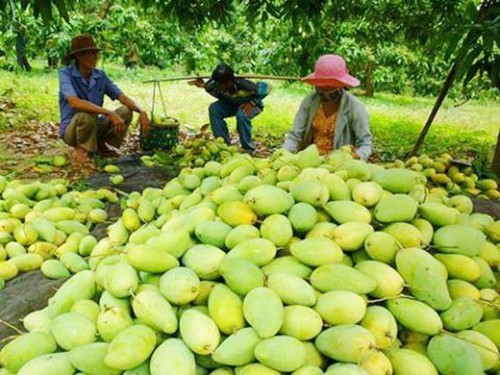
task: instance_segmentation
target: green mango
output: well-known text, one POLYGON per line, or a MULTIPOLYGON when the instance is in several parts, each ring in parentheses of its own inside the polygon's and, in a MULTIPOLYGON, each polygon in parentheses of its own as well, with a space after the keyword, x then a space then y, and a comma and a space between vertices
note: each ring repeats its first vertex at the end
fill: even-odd
POLYGON ((265 339, 258 343, 255 348, 255 356, 258 361, 269 367, 282 372, 288 372, 295 371, 303 365, 305 361, 305 349, 302 343, 295 338, 287 336, 277 336, 265 339))
POLYGON ((219 267, 221 262, 226 257, 226 253, 217 247, 211 245, 199 244, 192 247, 183 255, 182 260, 183 265, 193 270, 201 280, 214 280, 220 278, 219 267))
POLYGON ((318 180, 306 180, 298 182, 291 187, 290 192, 295 201, 296 202, 300 202, 307 203, 315 207, 321 207, 328 202, 330 196, 328 188, 318 180))
POLYGON ((245 322, 243 314, 243 302, 240 297, 227 286, 223 284, 216 284, 212 289, 208 297, 208 308, 209 314, 216 324, 221 332, 228 335, 234 334, 245 326, 245 322))
POLYGON ((449 308, 452 302, 451 298, 448 291, 446 282, 447 278, 447 272, 445 267, 436 259, 432 255, 425 251, 417 248, 407 248, 399 251, 396 256, 396 263, 397 269, 408 285, 412 293, 418 300, 426 303, 433 308, 440 311, 449 308))
POLYGON ((266 216, 274 214, 279 214, 287 212, 294 204, 294 200, 291 194, 281 189, 271 185, 260 185, 248 191, 243 198, 243 202, 249 205, 252 210, 256 212, 260 216, 266 216))
POLYGON ((212 358, 217 362, 225 365, 234 366, 243 366, 255 361, 255 348, 262 340, 254 329, 250 327, 246 327, 236 331, 225 339, 216 349, 212 354, 212 358))
POLYGON ((348 200, 343 201, 332 201, 327 203, 324 207, 326 211, 337 223, 341 224, 350 222, 354 221, 367 223, 371 223, 372 217, 370 211, 364 206, 358 203, 348 200))
POLYGON ((459 331, 472 328, 475 325, 481 321, 483 314, 483 310, 480 304, 469 297, 465 296, 463 297, 459 297, 453 300, 452 304, 449 309, 441 313, 441 319, 443 322, 445 329, 452 331, 459 331))
POLYGON ((372 181, 377 183, 382 186, 382 188, 391 192, 392 193, 409 193, 413 189, 415 185, 425 183, 426 178, 414 171, 406 169, 395 168, 397 169, 387 169, 378 171, 374 173, 372 181))
POLYGON ((140 322, 158 331, 171 334, 177 331, 178 325, 177 319, 174 310, 168 301, 156 290, 142 290, 132 299, 132 306, 134 314, 140 322))
POLYGON ((404 280, 400 274, 392 267, 382 262, 367 260, 368 261, 363 261, 356 264, 355 268, 377 282, 377 287, 369 293, 372 297, 381 298, 394 297, 399 295, 403 291, 404 285, 404 280))
POLYGON ((291 305, 296 305, 311 306, 315 305, 317 300, 315 290, 308 282, 297 276, 287 273, 271 273, 267 279, 267 287, 275 291, 278 295, 284 304, 291 305))
POLYGON ((312 272, 312 268, 308 267, 293 256, 282 256, 274 259, 269 263, 261 268, 265 275, 269 276, 274 273, 286 273, 297 276, 304 279, 309 277, 312 272))
POLYGON ((418 211, 420 215, 431 223, 435 226, 441 227, 455 224, 459 211, 452 207, 449 207, 443 204, 432 202, 422 203, 418 208, 418 211))
POLYGON ((401 247, 395 238, 391 235, 387 233, 378 231, 374 232, 367 236, 364 243, 364 249, 369 256, 374 260, 389 264, 393 264, 395 259, 396 254, 401 247))
POLYGON ((220 342, 220 332, 215 322, 207 315, 194 309, 189 309, 182 313, 179 323, 179 330, 181 337, 186 345, 196 354, 205 355, 212 354, 220 342))
POLYGON ((243 312, 246 320, 257 332, 261 338, 268 338, 277 334, 283 323, 284 313, 283 304, 276 292, 269 288, 263 287, 258 287, 248 292, 243 301, 243 312))
POLYGON ((36 374, 39 375, 50 375, 55 374, 66 375, 70 375, 74 374, 75 369, 70 362, 68 353, 54 353, 52 354, 45 354, 35 358, 31 360, 22 367, 17 374, 26 375, 36 374))
POLYGON ((384 351, 384 353, 389 359, 393 367, 394 374, 417 375, 437 375, 439 374, 433 363, 424 355, 413 350, 394 348, 391 347, 384 351))
POLYGON ((260 268, 249 260, 242 258, 225 258, 221 264, 219 270, 226 284, 236 293, 240 295, 246 295, 247 293, 255 288, 264 286, 265 276, 260 268))
POLYGON ((448 335, 440 334, 430 339, 427 349, 427 353, 429 358, 435 365, 440 372, 445 374, 470 375, 476 375, 484 374, 481 356, 479 354, 472 345, 461 339, 448 335))
POLYGON ((357 294, 349 291, 338 290, 336 291, 330 291, 323 294, 318 298, 318 301, 314 308, 326 323, 331 325, 352 324, 358 323, 365 315, 367 306, 365 300, 357 294))
POLYGON ((382 231, 394 237, 397 241, 403 248, 414 247, 422 247, 425 245, 424 238, 421 232, 414 226, 408 223, 404 222, 396 222, 398 223, 393 223, 384 228, 382 231))
POLYGON ((196 374, 196 365, 195 358, 193 354, 181 339, 173 338, 168 338, 159 345, 151 356, 150 365, 150 370, 152 374, 165 374, 188 375, 196 374))
POLYGON ((406 298, 397 298, 386 301, 387 307, 401 325, 413 331, 427 335, 436 335, 442 330, 443 324, 437 312, 432 309, 429 305, 419 301, 406 298))
POLYGON ((274 214, 265 218, 261 224, 260 229, 261 234, 262 238, 270 241, 278 247, 282 247, 288 244, 293 236, 293 230, 292 225, 290 221, 286 216, 279 214, 274 214))
POLYGON ((375 305, 367 308, 364 316, 359 324, 370 331, 373 335, 375 337, 377 348, 383 349, 391 346, 397 337, 398 332, 398 328, 396 320, 390 311, 382 306, 375 305))
POLYGON ((309 280, 312 286, 321 291, 326 292, 336 290, 340 290, 349 291, 360 294, 366 294, 376 290, 377 284, 375 280, 361 272, 353 268, 343 264, 337 263, 329 263, 316 268, 312 273, 309 280))
POLYGON ((474 256, 478 256, 484 248, 486 241, 486 236, 479 230, 470 226, 464 225, 449 225, 438 229, 434 234, 433 239, 433 243, 440 252, 447 253, 461 254, 473 257, 474 256))
POLYGON ((285 335, 297 338, 302 341, 310 340, 317 336, 321 332, 323 325, 323 321, 319 313, 312 308, 300 305, 284 306, 284 320, 279 332, 285 335))
POLYGON ((374 209, 374 216, 376 220, 382 223, 405 222, 411 221, 416 216, 418 205, 416 201, 408 195, 400 194, 395 194, 383 197, 374 209))
POLYGON ((495 368, 498 364, 500 357, 498 348, 495 345, 488 337, 481 333, 471 330, 464 330, 456 333, 456 337, 461 339, 472 346, 479 353, 481 357, 484 371, 490 370, 495 368))
POLYGON ((311 204, 301 202, 294 205, 290 210, 288 214, 288 219, 293 229, 294 230, 300 233, 306 232, 313 228, 316 223, 318 219, 318 215, 316 210, 311 204))
POLYGON ((86 373, 100 375, 119 375, 121 370, 112 369, 104 364, 104 359, 109 347, 109 343, 98 342, 76 347, 69 352, 69 359, 72 365, 78 370, 86 373))
POLYGON ((309 238, 295 242, 290 245, 290 251, 292 255, 303 263, 309 266, 319 266, 331 263, 337 263, 341 261, 343 256, 342 250, 332 239, 318 237, 316 238, 309 238))
POLYGON ((356 221, 352 221, 340 225, 334 229, 334 241, 339 245, 342 250, 347 251, 354 251, 358 250, 362 248, 367 237, 374 232, 374 228, 370 224, 363 222, 356 221))

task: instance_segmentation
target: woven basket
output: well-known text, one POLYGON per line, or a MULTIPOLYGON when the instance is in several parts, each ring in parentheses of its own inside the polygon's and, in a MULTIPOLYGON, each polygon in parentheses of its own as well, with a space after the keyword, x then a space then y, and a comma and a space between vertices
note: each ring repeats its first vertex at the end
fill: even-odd
POLYGON ((179 128, 179 122, 177 119, 167 116, 168 124, 161 124, 151 121, 150 131, 147 135, 144 134, 141 127, 140 138, 140 145, 142 149, 146 151, 159 150, 170 150, 178 144, 179 128))

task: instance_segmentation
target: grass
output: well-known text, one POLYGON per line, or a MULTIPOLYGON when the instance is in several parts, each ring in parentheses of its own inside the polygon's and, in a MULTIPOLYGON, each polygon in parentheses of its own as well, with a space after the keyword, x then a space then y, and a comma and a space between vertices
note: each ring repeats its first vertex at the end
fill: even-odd
MULTIPOLYGON (((421 152, 436 155, 446 151, 453 155, 461 157, 465 155, 486 159, 491 158, 500 125, 500 107, 493 101, 471 101, 459 106, 451 100, 446 100, 431 128, 421 152)), ((401 158, 411 150, 436 98, 411 97, 377 92, 374 98, 369 98, 358 95, 361 101, 365 103, 370 116, 370 125, 375 139, 375 149, 383 159, 401 158)), ((17 111, 8 118, 0 112, 0 130, 10 127, 24 126, 28 120, 37 120, 42 123, 50 121, 57 122, 59 118, 58 107, 58 84, 56 71, 44 72, 41 63, 36 65, 32 73, 17 73, 0 71, 0 99, 7 99, 15 103, 17 111)), ((294 116, 304 96, 310 91, 310 87, 300 83, 289 84, 275 81, 273 91, 265 101, 265 111, 254 120, 254 131, 257 137, 268 139, 272 146, 279 147, 286 133, 292 125, 294 116)), ((168 115, 178 118, 182 124, 197 128, 208 122, 208 106, 214 99, 202 90, 188 85, 185 80, 178 82, 165 82, 161 84, 165 108, 168 115)), ((144 108, 150 111, 152 107, 152 84, 141 83, 143 80, 179 75, 183 73, 162 71, 156 69, 146 70, 128 71, 107 62, 104 69, 125 92, 144 108)), ((157 96, 155 112, 163 115, 163 105, 157 96)), ((230 129, 235 129, 234 118, 228 121, 230 129)), ((112 107, 118 104, 108 102, 104 105, 112 107)))

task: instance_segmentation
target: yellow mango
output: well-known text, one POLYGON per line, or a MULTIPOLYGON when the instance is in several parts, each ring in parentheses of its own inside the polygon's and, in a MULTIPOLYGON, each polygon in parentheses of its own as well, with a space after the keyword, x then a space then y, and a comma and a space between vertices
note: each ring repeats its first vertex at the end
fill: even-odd
POLYGON ((243 302, 240 297, 224 284, 216 284, 211 291, 208 300, 208 309, 210 317, 214 320, 221 332, 228 335, 236 333, 245 326, 245 322, 243 314, 243 302))
POLYGON ((233 227, 246 224, 253 224, 257 220, 257 216, 255 212, 250 205, 245 202, 237 201, 232 201, 223 203, 218 207, 217 211, 217 215, 221 218, 223 222, 233 227))
POLYGON ((375 338, 377 347, 381 349, 391 346, 397 337, 398 331, 397 323, 391 312, 385 308, 381 306, 374 305, 367 308, 363 318, 359 324, 369 330, 375 338))

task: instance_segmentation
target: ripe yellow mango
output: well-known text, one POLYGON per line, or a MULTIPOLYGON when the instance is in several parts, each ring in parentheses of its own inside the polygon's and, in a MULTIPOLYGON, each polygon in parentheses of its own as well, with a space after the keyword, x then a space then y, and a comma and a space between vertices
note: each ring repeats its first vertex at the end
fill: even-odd
MULTIPOLYGON (((257 215, 253 208, 248 203, 240 201, 233 201, 229 202, 223 203, 217 208, 217 215, 221 218, 223 222, 233 227, 246 224, 254 224, 257 219, 257 215)), ((251 189, 247 194, 253 190, 255 189, 251 189)))
POLYGON ((276 292, 269 288, 263 287, 258 287, 251 290, 245 297, 243 303, 243 311, 246 321, 256 330, 260 337, 264 338, 268 338, 277 334, 283 323, 284 313, 283 304, 276 292))

